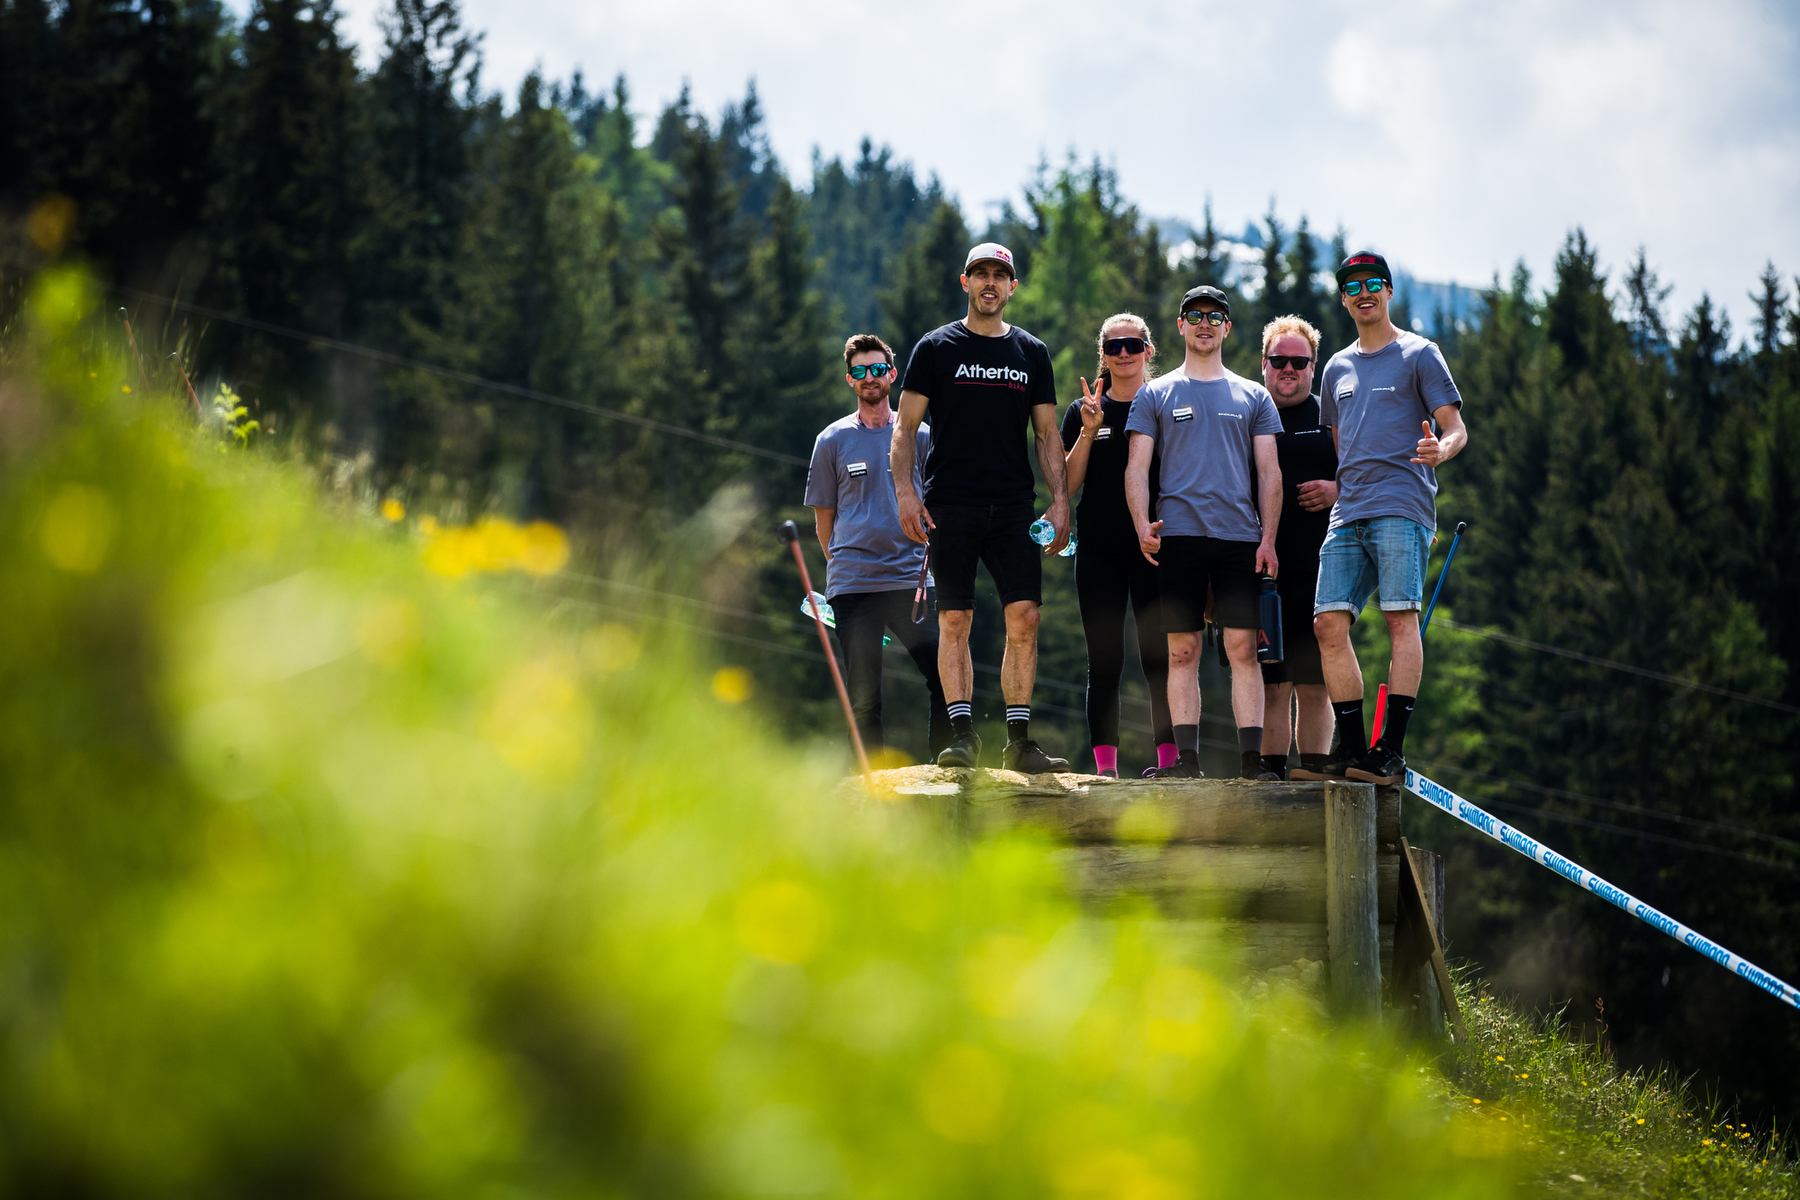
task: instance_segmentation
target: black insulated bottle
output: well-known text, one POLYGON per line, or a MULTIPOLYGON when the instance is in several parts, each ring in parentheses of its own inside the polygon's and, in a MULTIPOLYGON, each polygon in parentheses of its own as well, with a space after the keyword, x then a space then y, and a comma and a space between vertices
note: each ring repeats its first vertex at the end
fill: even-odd
POLYGON ((1284 649, 1280 595, 1273 577, 1263 573, 1261 577, 1261 588, 1259 600, 1259 630, 1257 650, 1257 658, 1259 663, 1280 663, 1284 657, 1284 649))

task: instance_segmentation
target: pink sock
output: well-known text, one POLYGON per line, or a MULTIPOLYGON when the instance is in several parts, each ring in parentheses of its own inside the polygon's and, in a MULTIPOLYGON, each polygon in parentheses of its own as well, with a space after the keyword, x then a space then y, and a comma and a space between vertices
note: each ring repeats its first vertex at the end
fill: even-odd
POLYGON ((1158 745, 1157 750, 1159 767, 1169 767, 1175 765, 1179 762, 1179 752, 1177 746, 1172 743, 1163 743, 1158 745))
POLYGON ((1112 772, 1117 773, 1117 765, 1118 747, 1098 745, 1093 747, 1097 773, 1112 772))

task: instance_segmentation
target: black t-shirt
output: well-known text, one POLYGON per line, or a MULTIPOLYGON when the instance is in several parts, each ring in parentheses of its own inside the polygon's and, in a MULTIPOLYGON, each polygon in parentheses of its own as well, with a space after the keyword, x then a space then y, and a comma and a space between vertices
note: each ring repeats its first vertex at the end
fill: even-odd
MULTIPOLYGON (((1102 399, 1102 421, 1089 448, 1088 461, 1076 514, 1079 540, 1097 549, 1117 543, 1130 549, 1137 546, 1136 530, 1129 512, 1124 486, 1129 444, 1126 426, 1132 404, 1113 399, 1110 394, 1102 399)), ((1073 448, 1082 429, 1079 400, 1069 403, 1062 422, 1061 434, 1065 452, 1073 448)), ((1160 450, 1153 453, 1149 471, 1150 514, 1154 514, 1159 491, 1160 450)))
POLYGON ((958 320, 926 334, 914 347, 901 387, 928 397, 932 441, 924 467, 924 503, 979 506, 1034 503, 1035 481, 1023 428, 1029 425, 1034 406, 1055 403, 1051 360, 1044 343, 1014 325, 1001 337, 978 336, 958 320))
POLYGON ((1298 555, 1316 558, 1329 527, 1331 511, 1309 512, 1299 505, 1298 486, 1308 481, 1336 479, 1338 462, 1331 429, 1320 425, 1320 405, 1317 398, 1309 397, 1298 405, 1278 409, 1284 430, 1275 437, 1283 481, 1284 503, 1276 541, 1277 556, 1298 555))

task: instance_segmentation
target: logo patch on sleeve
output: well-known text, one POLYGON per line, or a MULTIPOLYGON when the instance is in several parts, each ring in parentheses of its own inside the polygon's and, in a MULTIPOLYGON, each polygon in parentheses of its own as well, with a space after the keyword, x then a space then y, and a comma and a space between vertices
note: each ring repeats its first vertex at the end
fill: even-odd
POLYGON ((1109 426, 1100 426, 1095 433, 1095 441, 1111 438, 1113 430, 1109 426))
POLYGON ((1193 408, 1189 406, 1172 409, 1172 415, 1173 421, 1178 422, 1190 421, 1193 417, 1193 408))
POLYGON ((852 477, 860 477, 867 474, 868 467, 866 462, 853 462, 848 464, 846 469, 848 474, 852 477))

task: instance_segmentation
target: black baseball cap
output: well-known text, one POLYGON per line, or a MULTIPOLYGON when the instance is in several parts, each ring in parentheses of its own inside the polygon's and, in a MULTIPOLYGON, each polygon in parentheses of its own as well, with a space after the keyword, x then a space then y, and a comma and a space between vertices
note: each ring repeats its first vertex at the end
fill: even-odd
POLYGON ((1225 293, 1218 288, 1210 285, 1200 285, 1188 290, 1182 298, 1180 312, 1187 312, 1197 300, 1208 300, 1218 305, 1229 319, 1230 313, 1230 303, 1225 293))
POLYGON ((1341 289, 1348 275, 1361 271, 1374 271, 1384 280, 1391 284, 1393 276, 1384 257, 1372 251, 1362 250, 1347 256, 1336 270, 1335 277, 1338 285, 1341 289))

